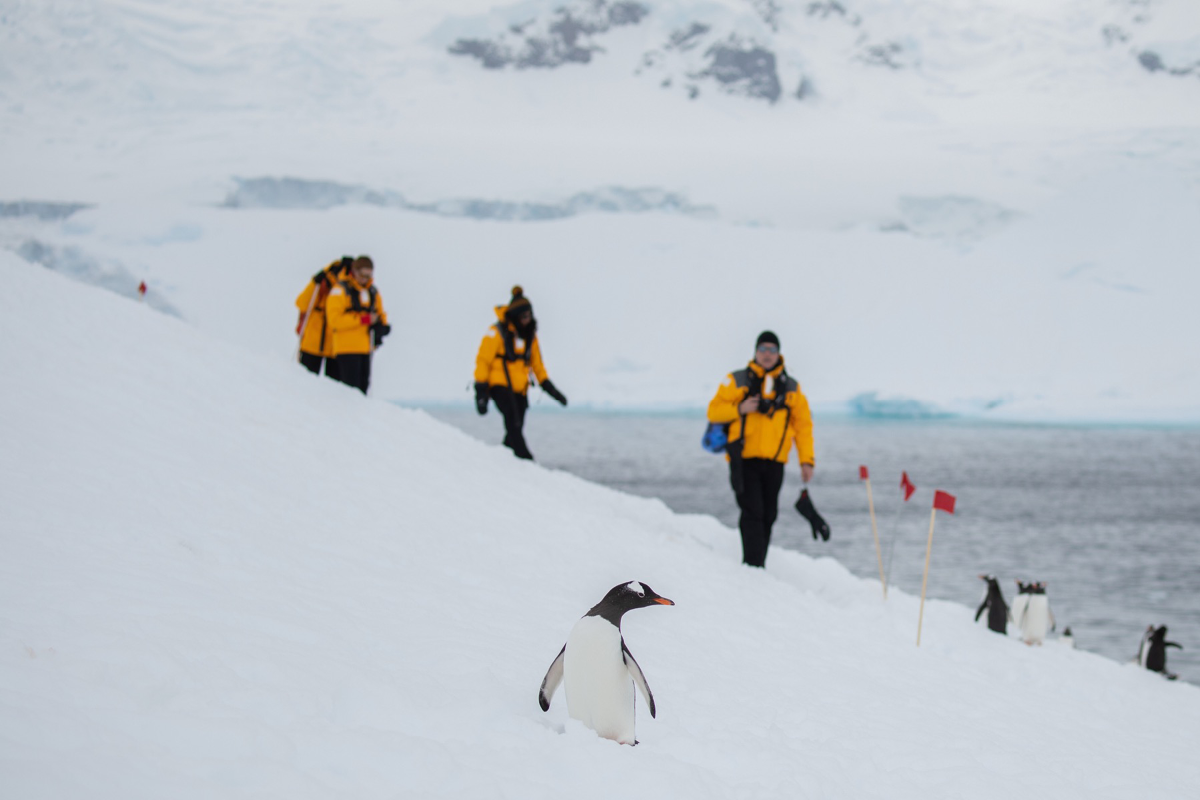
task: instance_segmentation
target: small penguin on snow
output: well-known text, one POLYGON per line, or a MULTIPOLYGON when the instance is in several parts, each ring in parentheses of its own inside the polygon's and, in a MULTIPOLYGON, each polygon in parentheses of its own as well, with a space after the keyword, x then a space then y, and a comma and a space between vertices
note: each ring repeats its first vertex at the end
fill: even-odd
POLYGON ((1045 583, 1041 582, 1022 585, 1027 598, 1020 616, 1016 619, 1023 641, 1029 645, 1040 645, 1044 642, 1047 632, 1056 628, 1056 623, 1049 606, 1045 583))
POLYGON ((1171 647, 1183 649, 1179 643, 1166 641, 1167 625, 1156 627, 1150 624, 1142 638, 1137 659, 1140 666, 1148 670, 1162 673, 1170 680, 1175 680, 1178 676, 1166 670, 1166 648, 1171 647))
POLYGON ((551 700, 560 683, 565 682, 568 713, 601 736, 625 744, 635 745, 635 683, 641 692, 653 718, 657 714, 653 696, 640 667, 624 642, 620 628, 621 618, 628 611, 657 604, 675 605, 673 601, 660 596, 644 583, 632 581, 612 588, 605 597, 574 625, 564 646, 551 665, 540 687, 539 703, 543 711, 548 711, 551 700))
POLYGON ((1065 646, 1074 649, 1076 645, 1074 637, 1071 629, 1068 625, 1059 638, 1059 642, 1065 646))
POLYGON ((1007 623, 1010 618, 1009 610, 999 585, 998 581, 994 575, 979 575, 979 578, 987 583, 987 590, 975 616, 975 620, 977 623, 986 608, 988 612, 988 626, 991 631, 1005 634, 1007 630, 1007 623))

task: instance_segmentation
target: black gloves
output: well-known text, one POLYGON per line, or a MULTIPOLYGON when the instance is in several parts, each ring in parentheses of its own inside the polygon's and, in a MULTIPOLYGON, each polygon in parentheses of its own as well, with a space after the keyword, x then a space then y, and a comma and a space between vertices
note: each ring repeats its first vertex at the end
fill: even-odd
POLYGON ((543 390, 564 407, 567 406, 568 402, 566 396, 561 393, 553 384, 550 380, 541 381, 541 386, 543 390))
POLYGON ((818 539, 818 535, 823 541, 828 541, 830 534, 830 529, 828 525, 815 508, 809 496, 807 488, 803 488, 795 506, 797 510, 810 524, 812 528, 812 535, 814 540, 818 539))
POLYGON ((327 282, 327 275, 324 269, 316 273, 312 278, 312 283, 319 285, 323 282, 327 282))
POLYGON ((488 400, 489 396, 488 384, 484 383, 475 383, 475 400, 477 411, 479 415, 486 415, 488 408, 488 400))
POLYGON ((370 327, 374 337, 373 346, 376 347, 381 346, 384 337, 390 334, 391 326, 381 322, 377 322, 370 327))

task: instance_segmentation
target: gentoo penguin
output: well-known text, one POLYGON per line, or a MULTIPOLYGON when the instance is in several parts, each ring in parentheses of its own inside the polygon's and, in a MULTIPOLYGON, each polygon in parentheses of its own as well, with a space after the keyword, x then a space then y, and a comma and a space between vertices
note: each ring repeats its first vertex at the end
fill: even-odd
POLYGON ((1075 648, 1075 641, 1070 627, 1068 625, 1059 638, 1060 643, 1070 648, 1075 648))
POLYGON ((625 744, 635 745, 635 683, 645 699, 652 717, 657 715, 653 695, 639 666, 623 640, 620 628, 621 618, 628 611, 657 604, 674 605, 673 601, 660 596, 644 583, 633 581, 613 587, 605 597, 574 625, 564 646, 549 668, 539 690, 539 705, 546 712, 559 683, 564 681, 569 715, 595 731, 601 736, 625 744))
POLYGON ((1007 623, 1010 617, 1008 608, 995 575, 980 575, 979 578, 987 583, 986 593, 975 615, 975 619, 977 623, 984 610, 988 609, 988 626, 991 631, 1005 634, 1007 629, 1007 623))
POLYGON ((1010 616, 1014 624, 1019 628, 1025 611, 1027 607, 1030 594, 1033 585, 1032 583, 1026 584, 1017 579, 1018 593, 1014 598, 1010 610, 1010 616))
POLYGON ((1166 641, 1167 625, 1157 627, 1150 625, 1144 635, 1139 649, 1138 660, 1139 664, 1146 669, 1162 673, 1169 679, 1174 680, 1178 676, 1166 670, 1166 648, 1170 647, 1183 648, 1177 643, 1166 641))
POLYGON ((1037 582, 1027 585, 1027 599, 1024 610, 1016 621, 1020 629, 1023 641, 1029 645, 1041 645, 1044 641, 1048 630, 1053 630, 1056 626, 1053 615, 1050 610, 1044 582, 1037 582))

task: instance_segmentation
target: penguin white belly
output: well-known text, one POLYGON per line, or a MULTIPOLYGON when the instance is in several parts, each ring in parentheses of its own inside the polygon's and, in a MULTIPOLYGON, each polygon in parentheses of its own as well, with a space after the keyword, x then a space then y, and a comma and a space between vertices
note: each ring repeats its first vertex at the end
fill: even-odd
POLYGON ((1020 593, 1014 597, 1010 610, 1011 618, 1023 635, 1024 627, 1024 615, 1028 606, 1028 601, 1029 595, 1024 593, 1020 593))
POLYGON ((600 616, 587 616, 578 621, 568 637, 564 659, 564 684, 569 715, 596 731, 600 736, 627 744, 635 742, 635 712, 634 683, 623 658, 621 633, 619 629, 600 616))
POLYGON ((1044 641, 1049 625, 1049 605, 1047 596, 1038 594, 1030 597, 1023 615, 1021 628, 1024 642, 1040 644, 1044 641))

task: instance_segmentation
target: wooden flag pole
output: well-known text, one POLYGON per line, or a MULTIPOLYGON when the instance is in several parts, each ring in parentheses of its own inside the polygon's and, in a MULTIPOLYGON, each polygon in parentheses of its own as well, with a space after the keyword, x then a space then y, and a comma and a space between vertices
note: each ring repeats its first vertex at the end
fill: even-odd
POLYGON ((877 529, 876 516, 874 510, 870 478, 865 479, 871 522, 882 589, 885 601, 887 597, 887 585, 883 568, 880 542, 877 529))
POLYGON ((927 544, 927 551, 922 585, 919 617, 917 637, 917 646, 920 646, 921 631, 923 619, 923 610, 925 602, 928 575, 929 573, 930 559, 936 514, 936 506, 931 512, 931 519, 927 544))

